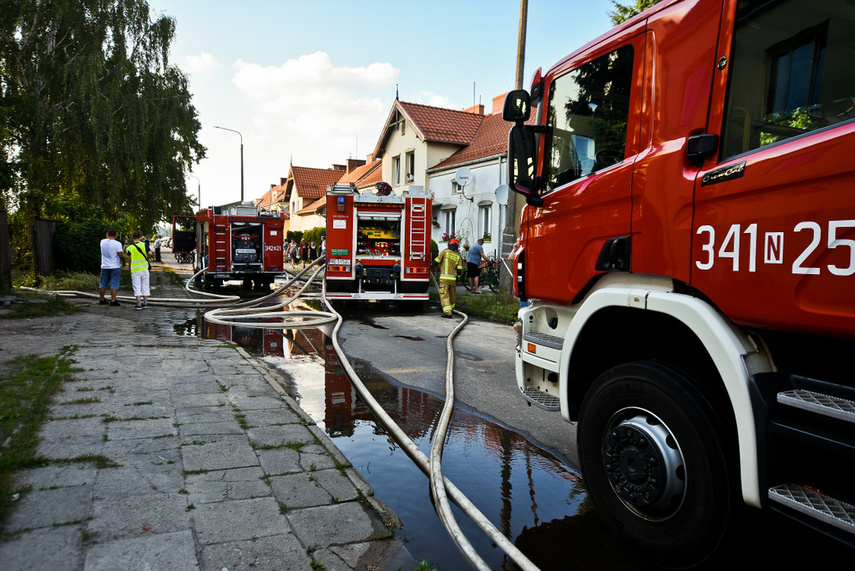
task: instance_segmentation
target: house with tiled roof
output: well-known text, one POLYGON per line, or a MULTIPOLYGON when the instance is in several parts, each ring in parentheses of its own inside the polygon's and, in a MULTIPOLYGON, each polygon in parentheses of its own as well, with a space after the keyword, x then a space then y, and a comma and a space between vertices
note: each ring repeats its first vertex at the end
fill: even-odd
POLYGON ((484 117, 469 144, 426 170, 426 185, 433 196, 433 225, 432 238, 442 246, 444 240, 454 234, 459 240, 462 246, 474 244, 478 238, 485 238, 484 250, 486 255, 502 255, 501 234, 505 226, 505 205, 501 195, 507 192, 507 147, 508 133, 512 124, 503 120, 501 113, 505 95, 493 99, 492 113, 484 117))
POLYGON ((337 184, 348 184, 353 183, 360 192, 374 189, 376 184, 382 181, 382 160, 376 159, 369 155, 367 161, 361 161, 363 164, 357 166, 351 167, 351 160, 348 161, 348 172, 339 180, 337 184))
POLYGON ((276 185, 270 184, 270 190, 260 198, 254 200, 256 206, 260 209, 277 212, 289 213, 288 203, 285 198, 286 178, 280 178, 280 184, 276 185))
POLYGON ((326 223, 320 203, 320 199, 325 198, 327 186, 334 184, 346 173, 346 165, 335 165, 329 169, 295 166, 291 164, 284 188, 285 195, 284 199, 288 204, 290 215, 290 230, 303 232, 319 226, 323 227, 326 223))
POLYGON ((435 107, 395 100, 379 137, 373 156, 382 161, 382 180, 390 184, 395 194, 400 194, 410 186, 426 186, 425 172, 469 144, 477 132, 484 117, 482 104, 462 111, 435 107))

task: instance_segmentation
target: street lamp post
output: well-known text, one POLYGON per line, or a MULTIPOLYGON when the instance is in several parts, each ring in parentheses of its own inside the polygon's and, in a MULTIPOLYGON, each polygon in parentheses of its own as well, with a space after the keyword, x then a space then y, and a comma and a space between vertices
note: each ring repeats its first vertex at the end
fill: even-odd
POLYGON ((241 202, 245 201, 244 200, 244 169, 243 146, 243 141, 242 136, 240 132, 236 130, 219 126, 213 126, 219 129, 233 132, 239 135, 240 139, 240 147, 241 169, 241 202))

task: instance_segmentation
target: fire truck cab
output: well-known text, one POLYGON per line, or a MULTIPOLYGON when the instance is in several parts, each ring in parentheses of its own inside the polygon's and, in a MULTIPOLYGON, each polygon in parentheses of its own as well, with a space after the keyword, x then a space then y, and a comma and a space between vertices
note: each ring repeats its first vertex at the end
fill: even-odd
POLYGON ((595 508, 612 531, 661 564, 681 568, 705 561, 721 542, 739 499, 745 504, 780 514, 855 546, 855 487, 848 466, 855 465, 855 296, 855 50, 855 11, 848 0, 665 0, 568 55, 546 73, 536 72, 530 92, 516 91, 507 96, 504 117, 516 123, 509 135, 509 185, 525 198, 515 268, 517 294, 532 305, 520 310, 521 330, 516 357, 516 382, 525 400, 577 424, 578 460, 595 508), (533 109, 535 125, 525 125, 533 109))

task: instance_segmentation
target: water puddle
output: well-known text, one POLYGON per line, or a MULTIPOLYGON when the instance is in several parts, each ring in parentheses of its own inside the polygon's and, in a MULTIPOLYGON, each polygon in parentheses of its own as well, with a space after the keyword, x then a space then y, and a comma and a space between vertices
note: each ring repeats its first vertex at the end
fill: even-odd
MULTIPOLYGON (((441 570, 464 569, 469 567, 435 514, 429 495, 428 480, 384 430, 354 391, 328 339, 318 330, 281 331, 208 324, 200 317, 175 326, 175 333, 230 341, 240 344, 246 351, 285 372, 286 388, 372 486, 376 496, 384 501, 405 523, 401 535, 413 556, 441 570)), ((519 434, 457 406, 447 436, 443 462, 444 474, 542 569, 567 569, 568 552, 555 546, 566 544, 566 533, 584 532, 587 541, 593 532, 597 537, 596 556, 580 568, 639 569, 638 561, 619 550, 595 517, 579 476, 570 470, 566 465, 519 434)), ((444 401, 419 390, 401 386, 389 381, 360 360, 351 363, 372 394, 426 455, 444 401)), ((514 569, 508 557, 459 509, 453 508, 462 530, 492 569, 514 569)), ((572 558, 584 557, 578 552, 572 558)))
MULTIPOLYGON (((456 406, 446 440, 443 473, 542 570, 619 570, 646 571, 658 568, 635 554, 609 534, 595 514, 580 477, 559 460, 518 433, 489 421, 461 406, 456 406)), ((399 534, 417 561, 428 561, 433 569, 444 571, 471 568, 436 516, 430 498, 428 480, 385 431, 353 389, 327 338, 319 330, 272 330, 210 324, 199 314, 196 318, 173 326, 174 333, 234 342, 282 372, 283 385, 372 486, 376 497, 386 503, 399 517, 405 526, 399 534)), ((358 359, 350 363, 373 395, 427 456, 443 401, 425 392, 400 385, 358 359)), ((804 535, 807 531, 754 510, 741 510, 734 519, 737 540, 719 550, 715 558, 698 569, 720 569, 757 555, 765 563, 788 569, 819 563, 823 558, 802 557, 755 547, 774 544, 775 538, 804 535)), ((517 567, 462 511, 454 507, 455 517, 475 549, 492 569, 509 571, 517 567)), ((822 546, 829 562, 848 552, 843 546, 811 534, 811 541, 822 546)), ((423 338, 406 338, 419 343, 423 338)))

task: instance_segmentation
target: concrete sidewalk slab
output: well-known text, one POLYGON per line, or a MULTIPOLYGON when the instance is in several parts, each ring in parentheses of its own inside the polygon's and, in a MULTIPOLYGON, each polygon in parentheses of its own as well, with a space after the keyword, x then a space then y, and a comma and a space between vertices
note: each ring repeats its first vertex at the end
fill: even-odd
MULTIPOLYGON (((55 398, 40 434, 38 453, 50 459, 45 466, 16 473, 15 487, 25 490, 5 525, 0 550, 3 569, 196 569, 210 571, 245 569, 307 569, 325 564, 326 569, 380 570, 411 569, 416 565, 400 540, 391 531, 397 521, 323 432, 281 388, 267 367, 233 345, 189 336, 176 336, 171 325, 198 318, 196 310, 159 307, 152 303, 146 311, 134 311, 132 306, 105 307, 88 300, 79 303, 86 311, 61 317, 5 322, 0 335, 0 363, 22 354, 57 355, 63 346, 77 346, 72 354, 77 370, 55 398)), ((182 294, 155 271, 159 295, 172 298, 182 294)))

